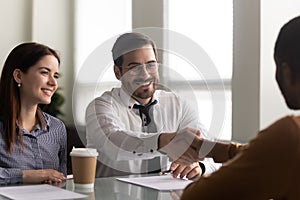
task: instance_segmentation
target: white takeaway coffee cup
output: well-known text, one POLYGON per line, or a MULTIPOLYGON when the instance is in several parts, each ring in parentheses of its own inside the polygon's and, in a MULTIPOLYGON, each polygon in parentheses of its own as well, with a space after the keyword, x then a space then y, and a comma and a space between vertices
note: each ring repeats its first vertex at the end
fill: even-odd
POLYGON ((70 154, 71 157, 72 167, 73 176, 75 188, 93 188, 94 186, 96 167, 98 153, 96 149, 90 148, 73 148, 70 154))

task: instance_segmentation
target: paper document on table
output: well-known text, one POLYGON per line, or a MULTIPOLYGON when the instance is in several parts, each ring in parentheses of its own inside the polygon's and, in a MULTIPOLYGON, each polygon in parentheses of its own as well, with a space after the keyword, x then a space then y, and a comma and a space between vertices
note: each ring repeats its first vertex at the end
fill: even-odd
POLYGON ((46 200, 65 199, 73 199, 84 198, 87 196, 81 194, 66 190, 58 187, 45 184, 41 184, 43 185, 36 185, 16 186, 0 187, 0 195, 4 196, 11 199, 20 200, 46 200))
POLYGON ((172 175, 161 175, 157 176, 138 177, 126 178, 116 178, 117 180, 142 186, 148 187, 151 188, 158 190, 169 190, 167 191, 174 190, 179 190, 183 189, 189 184, 192 182, 191 180, 175 178, 172 177, 172 175))

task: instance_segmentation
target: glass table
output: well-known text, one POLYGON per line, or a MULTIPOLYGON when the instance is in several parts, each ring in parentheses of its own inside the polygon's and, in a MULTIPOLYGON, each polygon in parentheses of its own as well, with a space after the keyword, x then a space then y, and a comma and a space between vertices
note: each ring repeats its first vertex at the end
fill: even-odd
MULTIPOLYGON (((116 179, 118 177, 108 177, 106 178, 96 178, 94 188, 85 190, 76 188, 74 184, 73 179, 69 179, 64 182, 53 186, 56 186, 67 190, 86 195, 86 197, 80 200, 179 200, 178 194, 181 194, 182 191, 180 190, 169 192, 171 191, 161 191, 146 187, 144 187, 124 182, 120 181, 116 179)), ((148 176, 150 175, 130 175, 129 177, 135 177, 148 176)), ((5 197, 0 195, 0 200, 9 200, 5 197)), ((18 185, 6 185, 9 186, 21 186, 22 184, 18 185)), ((6 187, 5 185, 0 187, 6 187)))
POLYGON ((81 188, 80 190, 74 187, 73 179, 67 180, 65 188, 68 190, 87 195, 87 199, 86 197, 85 200, 176 200, 179 198, 176 198, 177 194, 180 194, 181 191, 174 191, 172 195, 170 191, 161 191, 128 183, 122 182, 118 180, 114 177, 108 177, 106 178, 96 178, 95 181, 94 191, 82 190, 81 188), (174 192, 176 193, 174 198, 174 192))

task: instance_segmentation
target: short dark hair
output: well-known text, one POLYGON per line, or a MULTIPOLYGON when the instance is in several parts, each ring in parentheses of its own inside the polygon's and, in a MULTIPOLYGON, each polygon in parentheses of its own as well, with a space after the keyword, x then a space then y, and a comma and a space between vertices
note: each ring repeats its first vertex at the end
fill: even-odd
POLYGON ((123 55, 129 52, 137 49, 149 44, 151 45, 155 54, 157 60, 157 52, 155 43, 150 38, 143 34, 134 32, 129 32, 131 33, 126 33, 118 37, 114 45, 113 44, 112 53, 113 58, 115 66, 121 67, 123 63, 123 55))
POLYGON ((281 28, 275 44, 274 51, 274 56, 280 64, 285 62, 289 64, 293 70, 298 71, 300 71, 300 16, 297 16, 289 21, 281 28))

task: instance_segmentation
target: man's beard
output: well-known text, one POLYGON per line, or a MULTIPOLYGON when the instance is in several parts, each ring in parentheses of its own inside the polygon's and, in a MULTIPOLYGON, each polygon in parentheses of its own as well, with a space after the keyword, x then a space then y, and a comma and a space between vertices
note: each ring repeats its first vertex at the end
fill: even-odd
POLYGON ((131 83, 128 82, 124 82, 122 83, 125 88, 129 94, 133 97, 139 98, 142 99, 147 99, 153 96, 154 92, 155 92, 158 80, 156 78, 152 78, 145 81, 146 82, 151 82, 148 88, 142 89, 143 86, 138 86, 137 88, 133 88, 131 83))
POLYGON ((137 90, 133 92, 132 96, 135 97, 137 97, 143 99, 147 99, 153 96, 153 95, 155 91, 155 83, 153 83, 153 87, 142 90, 142 91, 138 89, 137 90))

